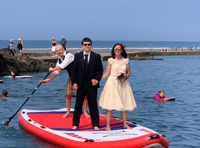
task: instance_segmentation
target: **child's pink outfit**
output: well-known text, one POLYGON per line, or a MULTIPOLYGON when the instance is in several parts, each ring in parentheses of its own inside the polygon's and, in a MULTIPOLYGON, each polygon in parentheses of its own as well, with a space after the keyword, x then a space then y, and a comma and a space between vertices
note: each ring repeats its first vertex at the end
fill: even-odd
POLYGON ((159 94, 158 94, 152 98, 155 100, 161 101, 165 101, 164 100, 166 97, 165 96, 161 97, 160 98, 159 94))

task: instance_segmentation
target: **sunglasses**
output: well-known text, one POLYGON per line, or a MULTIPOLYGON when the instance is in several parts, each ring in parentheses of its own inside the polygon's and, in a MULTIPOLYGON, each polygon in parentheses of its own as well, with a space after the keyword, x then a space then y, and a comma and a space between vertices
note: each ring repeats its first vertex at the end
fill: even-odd
POLYGON ((88 46, 86 45, 91 46, 91 44, 90 44, 83 44, 84 46, 88 46))
POLYGON ((119 48, 114 48, 115 51, 118 51, 116 50, 120 51, 121 49, 122 48, 117 49, 119 48))

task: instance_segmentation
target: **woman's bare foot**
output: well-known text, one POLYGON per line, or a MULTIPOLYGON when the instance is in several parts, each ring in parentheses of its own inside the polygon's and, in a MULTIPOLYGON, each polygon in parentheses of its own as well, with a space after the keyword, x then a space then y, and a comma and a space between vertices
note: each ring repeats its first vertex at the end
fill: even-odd
POLYGON ((129 129, 133 129, 127 124, 123 125, 124 128, 129 129))
POLYGON ((106 126, 106 130, 108 131, 112 131, 111 130, 110 126, 106 126))
POLYGON ((71 114, 67 112, 67 113, 62 116, 62 118, 65 118, 69 116, 71 114))
POLYGON ((88 118, 91 116, 86 112, 88 111, 84 111, 84 115, 88 118))
POLYGON ((94 128, 95 130, 99 130, 99 129, 96 125, 94 128))
POLYGON ((78 129, 78 127, 77 126, 73 126, 72 129, 78 129))

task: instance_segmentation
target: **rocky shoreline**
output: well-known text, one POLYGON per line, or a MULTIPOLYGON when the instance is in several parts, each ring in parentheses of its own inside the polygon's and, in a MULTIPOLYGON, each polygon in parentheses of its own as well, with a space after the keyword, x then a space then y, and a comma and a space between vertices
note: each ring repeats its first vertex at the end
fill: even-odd
POLYGON ((11 71, 16 71, 18 73, 31 73, 40 72, 44 72, 48 71, 49 67, 54 67, 56 63, 43 61, 41 60, 33 59, 28 55, 26 55, 18 56, 18 53, 15 53, 15 56, 9 56, 8 53, 7 49, 1 49, 0 52, 0 76, 10 75, 11 71))
MULTIPOLYGON (((19 73, 27 73, 44 72, 48 71, 49 67, 53 67, 56 65, 57 57, 52 57, 51 53, 47 52, 41 53, 34 52, 30 53, 23 53, 23 55, 19 57, 17 52, 14 57, 8 55, 8 51, 6 47, 5 49, 0 49, 0 76, 9 75, 12 70, 14 70, 18 72, 19 73)), ((200 51, 153 51, 139 50, 137 51, 133 50, 127 50, 128 58, 131 60, 164 60, 161 58, 155 58, 152 56, 163 56, 182 55, 200 55, 200 51)), ((106 61, 107 59, 111 57, 112 56, 108 56, 110 53, 110 51, 99 52, 100 55, 101 53, 102 61, 106 61)), ((73 53, 78 52, 75 50, 71 51, 68 51, 73 53)))

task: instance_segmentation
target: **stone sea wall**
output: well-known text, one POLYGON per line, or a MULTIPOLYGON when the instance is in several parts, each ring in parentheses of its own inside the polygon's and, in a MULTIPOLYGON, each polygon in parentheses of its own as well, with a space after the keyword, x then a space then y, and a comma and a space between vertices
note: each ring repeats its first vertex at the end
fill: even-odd
MULTIPOLYGON (((143 51, 145 52, 143 52, 139 51, 141 52, 128 53, 128 58, 131 60, 164 60, 161 58, 156 58, 156 56, 169 56, 184 55, 200 55, 200 51, 164 51, 148 52, 143 51)), ((103 60, 106 60, 112 56, 105 56, 104 55, 103 60)))

